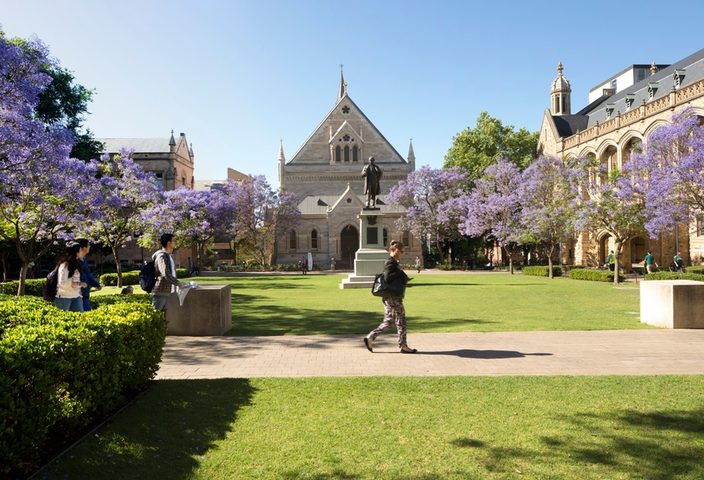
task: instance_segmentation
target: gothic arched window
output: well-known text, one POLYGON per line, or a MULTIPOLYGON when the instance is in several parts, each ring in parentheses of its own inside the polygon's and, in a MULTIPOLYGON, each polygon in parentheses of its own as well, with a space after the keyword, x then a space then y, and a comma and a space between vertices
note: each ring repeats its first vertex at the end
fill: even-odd
POLYGON ((310 235, 311 243, 311 249, 318 249, 318 234, 317 230, 313 229, 311 232, 311 237, 310 235))
POLYGON ((297 237, 296 232, 295 230, 291 230, 289 236, 289 249, 294 251, 297 247, 297 237))
POLYGON ((353 162, 358 162, 359 154, 359 150, 357 146, 355 144, 352 149, 352 158, 353 162))
POLYGON ((336 162, 340 162, 341 160, 341 148, 339 145, 335 147, 335 160, 336 162))
POLYGON ((349 146, 346 145, 344 148, 344 162, 349 162, 350 160, 350 150, 349 146))

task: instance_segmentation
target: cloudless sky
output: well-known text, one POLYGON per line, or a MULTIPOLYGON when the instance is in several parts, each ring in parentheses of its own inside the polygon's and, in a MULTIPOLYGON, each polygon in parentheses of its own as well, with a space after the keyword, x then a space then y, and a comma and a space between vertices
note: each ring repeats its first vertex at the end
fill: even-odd
POLYGON ((549 100, 549 88, 560 60, 572 87, 573 113, 585 106, 589 89, 634 63, 672 63, 704 47, 701 36, 704 2, 691 0, 667 3, 651 1, 477 1, 356 0, 348 2, 328 0, 169 0, 126 0, 106 2, 91 0, 0 0, 0 26, 9 37, 40 37, 63 66, 73 71, 79 84, 95 90, 86 124, 97 137, 168 137, 170 131, 185 132, 194 149, 196 180, 225 179, 227 166, 249 174, 265 174, 273 186, 277 186, 276 159, 281 138, 288 161, 336 104, 341 63, 350 96, 404 158, 412 136, 418 166, 426 164, 439 168, 455 134, 474 123, 482 110, 512 126, 537 131, 549 100))

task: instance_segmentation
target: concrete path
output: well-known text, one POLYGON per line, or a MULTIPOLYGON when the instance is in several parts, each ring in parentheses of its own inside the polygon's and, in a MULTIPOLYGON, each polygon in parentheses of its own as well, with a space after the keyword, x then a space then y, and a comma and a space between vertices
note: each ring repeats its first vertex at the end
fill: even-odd
POLYGON ((196 379, 262 377, 343 376, 424 376, 537 375, 609 375, 704 374, 704 330, 649 330, 546 332, 442 333, 409 334, 409 343, 420 351, 412 356, 398 353, 395 343, 395 334, 381 335, 374 345, 374 353, 367 352, 362 342, 362 335, 279 336, 257 337, 168 337, 158 379, 196 379))

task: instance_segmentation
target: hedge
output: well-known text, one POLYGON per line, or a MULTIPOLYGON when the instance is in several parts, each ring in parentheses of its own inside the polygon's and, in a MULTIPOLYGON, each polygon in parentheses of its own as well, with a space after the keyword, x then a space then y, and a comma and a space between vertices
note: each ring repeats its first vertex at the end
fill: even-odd
MULTIPOLYGON (((46 281, 45 277, 40 279, 25 279, 25 295, 37 296, 38 297, 43 297, 43 292, 46 281)), ((0 284, 0 293, 11 295, 16 295, 19 285, 19 280, 12 280, 0 284)))
MULTIPOLYGON (((586 269, 573 269, 569 271, 569 276, 571 279, 580 280, 596 281, 607 282, 614 282, 614 273, 608 270, 586 269)), ((619 281, 624 281, 625 277, 619 274, 619 281)))
POLYGON ((698 265, 700 266, 694 266, 686 267, 685 270, 688 273, 700 274, 704 274, 704 266, 698 265))
MULTIPOLYGON (((139 285, 139 270, 134 270, 132 271, 122 272, 123 282, 123 286, 132 285, 139 285)), ((108 273, 100 276, 100 282, 107 286, 117 286, 117 280, 118 278, 117 273, 108 273)), ((176 274, 178 278, 185 278, 190 277, 189 270, 184 268, 176 268, 176 274)))
MULTIPOLYGON (((545 265, 546 266, 525 266, 521 269, 524 275, 549 277, 549 266, 545 265)), ((562 276, 562 266, 552 266, 553 276, 562 276)))
POLYGON ((73 437, 88 425, 124 403, 126 396, 144 386, 156 374, 164 345, 166 330, 163 314, 149 306, 134 302, 105 305, 96 310, 82 314, 60 310, 37 297, 21 297, 0 301, 0 478, 24 475, 49 443, 50 437, 73 437))
POLYGON ((690 268, 686 270, 689 270, 685 273, 674 272, 664 271, 647 274, 644 277, 645 280, 687 280, 704 281, 704 273, 692 273, 690 268))

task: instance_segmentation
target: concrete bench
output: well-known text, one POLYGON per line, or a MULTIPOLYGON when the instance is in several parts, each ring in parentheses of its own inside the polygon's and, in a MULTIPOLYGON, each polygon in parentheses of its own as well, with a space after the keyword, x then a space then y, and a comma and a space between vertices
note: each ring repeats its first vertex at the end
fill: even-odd
POLYGON ((166 314, 167 326, 167 334, 172 335, 195 336, 216 336, 223 335, 232 328, 232 310, 231 285, 203 285, 190 290, 186 296, 183 305, 180 307, 177 295, 173 294, 169 297, 166 314))
POLYGON ((667 328, 704 328, 704 282, 688 280, 661 280, 657 281, 644 281, 640 283, 640 314, 641 322, 652 325, 667 328))

